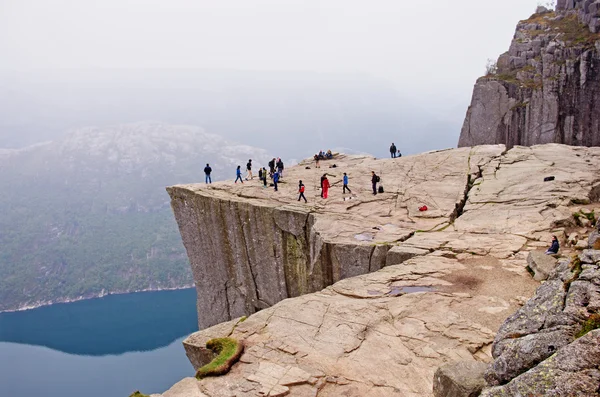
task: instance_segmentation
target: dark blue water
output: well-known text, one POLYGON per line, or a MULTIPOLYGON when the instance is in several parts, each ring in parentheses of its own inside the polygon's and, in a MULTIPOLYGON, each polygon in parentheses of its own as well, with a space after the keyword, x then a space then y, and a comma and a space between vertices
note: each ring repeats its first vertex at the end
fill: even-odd
POLYGON ((21 397, 40 395, 48 397, 111 397, 126 396, 138 389, 146 394, 163 392, 182 378, 193 375, 194 371, 186 357, 181 342, 185 336, 197 330, 196 297, 194 289, 175 291, 151 292, 109 296, 104 298, 50 306, 23 312, 0 314, 0 396, 21 397))

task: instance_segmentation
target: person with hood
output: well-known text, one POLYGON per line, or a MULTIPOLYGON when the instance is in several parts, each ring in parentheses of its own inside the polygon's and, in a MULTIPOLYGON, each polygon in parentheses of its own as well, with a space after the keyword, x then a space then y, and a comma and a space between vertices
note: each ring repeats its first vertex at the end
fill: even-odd
POLYGON ((238 165, 236 171, 236 178, 235 183, 237 183, 238 179, 242 184, 243 182, 243 180, 241 174, 241 167, 242 166, 238 165))
POLYGON ((390 147, 391 158, 396 158, 397 149, 394 143, 392 143, 392 145, 390 147))
POLYGON ((207 162, 205 169, 204 167, 205 177, 205 183, 212 183, 211 176, 212 169, 208 163, 207 162))
POLYGON ((328 192, 330 185, 329 181, 325 173, 323 176, 322 188, 323 187, 322 192, 323 190, 323 198, 326 199, 328 198, 328 192))
POLYGON ((380 180, 379 176, 376 175, 374 171, 372 171, 372 176, 371 180, 372 184, 373 195, 376 195, 377 193, 377 184, 380 180))
POLYGON ((552 240, 551 247, 544 253, 548 255, 553 255, 558 253, 560 246, 559 248, 559 243, 557 237, 553 235, 552 238, 552 240))
POLYGON ((299 200, 304 199, 305 203, 307 203, 307 200, 304 194, 305 190, 305 187, 301 179, 299 182, 299 194, 298 201, 301 201, 299 200))
POLYGON ((247 171, 246 180, 251 179, 249 180, 253 179, 252 170, 252 161, 253 160, 249 159, 247 164, 246 167, 247 171))
POLYGON ((346 192, 347 189, 350 194, 351 194, 351 190, 348 187, 348 177, 346 173, 344 173, 343 176, 343 194, 347 193, 346 192))
POLYGON ((278 191, 278 184, 280 177, 279 173, 277 172, 276 171, 273 175, 273 177, 274 191, 278 191))

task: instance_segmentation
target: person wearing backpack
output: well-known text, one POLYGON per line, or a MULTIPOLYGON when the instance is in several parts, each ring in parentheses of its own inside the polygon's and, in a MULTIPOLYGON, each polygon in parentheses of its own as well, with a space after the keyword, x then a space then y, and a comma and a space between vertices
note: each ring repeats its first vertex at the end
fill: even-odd
POLYGON ((236 178, 235 183, 237 183, 238 179, 242 184, 243 182, 243 180, 241 174, 241 166, 238 165, 236 171, 236 178))
POLYGON ((204 167, 205 177, 205 183, 212 183, 211 176, 212 169, 207 162, 205 169, 204 167))
POLYGON ((346 173, 344 173, 343 176, 343 193, 344 195, 347 189, 350 194, 351 194, 351 190, 348 187, 348 177, 346 173))
POLYGON ((373 170, 372 172, 372 176, 371 180, 372 184, 373 195, 376 195, 377 193, 377 183, 380 182, 380 178, 378 175, 377 176, 373 170))
POLYGON ((276 159, 274 157, 272 160, 268 162, 269 168, 270 166, 270 171, 269 176, 272 177, 275 172, 275 163, 276 159))
POLYGON ((391 158, 396 158, 396 155, 397 149, 394 143, 392 143, 392 145, 390 147, 391 158))
POLYGON ((330 185, 329 181, 325 173, 323 176, 322 186, 323 198, 326 199, 328 198, 328 192, 330 185))
POLYGON ((301 179, 299 182, 299 194, 298 201, 301 201, 299 200, 304 199, 305 203, 307 203, 307 200, 304 194, 305 190, 305 187, 301 179))
POLYGON ((278 173, 279 173, 280 178, 283 178, 283 174, 284 166, 283 162, 279 157, 278 160, 276 164, 278 173))

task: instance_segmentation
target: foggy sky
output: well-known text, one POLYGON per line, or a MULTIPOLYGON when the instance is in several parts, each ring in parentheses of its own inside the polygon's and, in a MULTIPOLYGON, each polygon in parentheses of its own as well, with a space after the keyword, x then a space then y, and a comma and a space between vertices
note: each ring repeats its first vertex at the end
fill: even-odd
POLYGON ((494 58, 508 49, 517 22, 535 12, 538 0, 454 0, 410 1, 398 0, 73 0, 0 0, 0 68, 18 70, 37 68, 197 68, 278 71, 309 71, 343 73, 365 73, 391 81, 397 89, 421 102, 430 102, 442 112, 455 111, 444 105, 445 101, 463 103, 468 102, 475 79, 483 74, 487 58, 494 58))

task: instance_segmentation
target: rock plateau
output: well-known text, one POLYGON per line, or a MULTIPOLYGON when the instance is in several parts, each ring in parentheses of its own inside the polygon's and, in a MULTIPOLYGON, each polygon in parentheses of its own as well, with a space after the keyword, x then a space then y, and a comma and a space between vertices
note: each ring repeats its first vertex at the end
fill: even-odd
POLYGON ((431 396, 436 368, 459 361, 487 363, 502 355, 496 330, 533 295, 539 284, 527 273, 528 252, 546 248, 553 232, 562 240, 576 227, 573 215, 582 206, 596 209, 600 184, 600 149, 553 144, 507 149, 502 145, 455 149, 380 161, 369 157, 340 155, 316 168, 309 161, 286 170, 278 193, 254 180, 243 184, 181 185, 168 188, 172 205, 190 261, 198 292, 199 332, 188 337, 183 345, 195 369, 213 358, 204 345, 209 338, 231 336, 244 341, 246 349, 239 363, 224 377, 185 380, 163 395, 171 397, 340 396, 431 396), (319 177, 326 172, 333 186, 328 200, 319 198, 319 177), (379 173, 386 193, 371 195, 370 170, 379 173), (301 178, 307 186, 308 205, 297 201, 297 184, 301 178), (343 195, 340 181, 343 171, 349 174, 352 194, 343 195), (244 322, 237 317, 250 315, 244 322), (427 204, 428 211, 417 210, 427 204))

